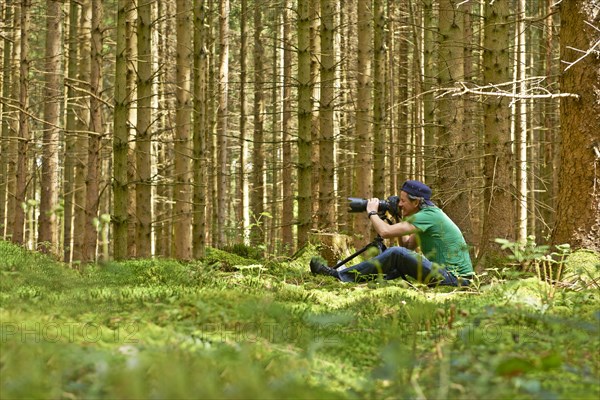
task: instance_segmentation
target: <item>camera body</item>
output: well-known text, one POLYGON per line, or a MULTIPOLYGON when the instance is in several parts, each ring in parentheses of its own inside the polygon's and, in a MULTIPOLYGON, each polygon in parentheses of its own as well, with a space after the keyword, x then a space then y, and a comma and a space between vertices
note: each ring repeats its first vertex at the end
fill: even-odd
MULTIPOLYGON (((393 217, 396 221, 400 219, 401 215, 399 204, 399 196, 394 195, 389 197, 385 200, 379 200, 378 214, 383 217, 388 213, 393 217)), ((368 200, 363 198, 348 197, 349 207, 348 211, 353 213, 366 211, 368 200)))

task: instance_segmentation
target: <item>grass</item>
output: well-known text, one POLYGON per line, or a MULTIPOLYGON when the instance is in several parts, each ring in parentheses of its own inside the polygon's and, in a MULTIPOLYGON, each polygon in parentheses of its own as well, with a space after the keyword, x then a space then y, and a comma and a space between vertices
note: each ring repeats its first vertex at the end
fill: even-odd
MULTIPOLYGON (((410 287, 401 281, 346 284, 308 273, 308 261, 315 251, 308 249, 291 261, 259 261, 212 249, 202 262, 182 263, 170 260, 137 260, 73 270, 40 254, 32 253, 5 242, 0 242, 0 399, 26 398, 69 399, 108 398, 435 398, 596 399, 600 397, 600 294, 597 286, 580 284, 561 287, 550 298, 545 283, 534 277, 507 279, 504 273, 492 270, 474 288, 459 291, 445 288, 410 287)), ((586 254, 583 258, 572 257, 571 264, 587 271, 598 271, 598 256, 586 254)))

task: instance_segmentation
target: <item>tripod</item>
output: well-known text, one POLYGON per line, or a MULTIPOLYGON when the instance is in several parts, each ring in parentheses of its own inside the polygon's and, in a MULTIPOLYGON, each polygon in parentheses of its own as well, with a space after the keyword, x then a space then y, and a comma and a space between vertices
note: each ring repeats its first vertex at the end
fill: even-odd
POLYGON ((383 238, 378 234, 373 241, 351 255, 345 259, 339 262, 331 268, 336 269, 350 261, 370 248, 375 246, 379 250, 379 254, 386 250, 386 246, 383 242, 383 238))
MULTIPOLYGON (((339 262, 331 268, 336 269, 350 261, 367 250, 372 247, 376 247, 380 254, 387 248, 383 242, 383 238, 378 234, 373 241, 351 255, 345 259, 339 262)), ((383 213, 379 215, 385 222, 391 225, 394 223, 383 213)), ((396 219, 396 214, 394 214, 394 219, 396 219)))

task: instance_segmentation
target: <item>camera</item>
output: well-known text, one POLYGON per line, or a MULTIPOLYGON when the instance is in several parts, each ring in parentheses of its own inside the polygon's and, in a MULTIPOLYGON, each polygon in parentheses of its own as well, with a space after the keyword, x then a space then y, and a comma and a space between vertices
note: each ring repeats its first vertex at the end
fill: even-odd
MULTIPOLYGON (((399 196, 394 195, 389 197, 385 200, 379 200, 378 214, 384 217, 387 212, 396 220, 400 220, 399 196)), ((361 212, 366 211, 368 200, 363 198, 348 197, 349 205, 349 212, 361 212)))

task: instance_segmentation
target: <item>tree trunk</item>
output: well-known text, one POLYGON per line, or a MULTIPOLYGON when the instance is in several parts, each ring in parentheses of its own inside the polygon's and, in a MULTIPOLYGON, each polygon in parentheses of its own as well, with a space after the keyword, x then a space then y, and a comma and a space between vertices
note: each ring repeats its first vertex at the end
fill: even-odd
MULTIPOLYGON (((553 99, 543 103, 542 114, 543 128, 540 134, 540 157, 542 158, 541 175, 543 181, 544 189, 540 196, 543 204, 541 211, 541 218, 544 224, 542 231, 538 237, 545 237, 551 234, 551 230, 554 225, 555 215, 555 206, 557 191, 558 179, 557 172, 558 160, 556 160, 558 152, 557 140, 559 127, 558 114, 554 111, 558 109, 560 99, 553 99)), ((543 74, 548 77, 550 85, 558 85, 558 79, 553 60, 556 46, 556 40, 553 7, 552 1, 546 1, 546 7, 541 10, 545 17, 545 39, 540 41, 540 47, 543 47, 545 51, 544 68, 543 74)))
MULTIPOLYGON (((409 97, 411 94, 409 90, 410 81, 409 77, 410 63, 410 47, 407 40, 400 39, 398 43, 396 52, 398 61, 397 64, 398 86, 397 90, 398 96, 397 101, 399 105, 395 123, 397 127, 397 147, 399 147, 396 159, 396 169, 398 172, 396 179, 400 186, 406 178, 411 177, 411 157, 415 153, 410 151, 410 118, 409 97)), ((411 20, 412 13, 409 7, 411 2, 401 2, 398 14, 398 24, 401 26, 409 25, 411 20)))
MULTIPOLYGON (((424 104, 420 101, 413 102, 408 109, 406 122, 407 126, 406 148, 411 149, 407 154, 407 167, 406 174, 413 179, 424 180, 425 170, 425 164, 432 166, 435 159, 429 154, 425 154, 425 134, 430 133, 434 134, 426 140, 435 141, 434 135, 436 132, 434 124, 431 124, 431 129, 426 133, 424 124, 425 119, 424 112, 424 104)), ((407 60, 406 65, 407 97, 411 99, 414 98, 420 98, 424 95, 423 91, 422 82, 423 69, 422 62, 424 52, 432 53, 432 51, 424 50, 426 46, 423 41, 423 34, 416 29, 413 29, 413 47, 409 46, 408 52, 413 54, 407 60)), ((423 22, 428 23, 433 20, 430 18, 425 20, 422 14, 427 14, 427 9, 422 11, 419 7, 415 7, 412 1, 408 1, 408 19, 413 26, 418 27, 423 22)), ((428 46, 433 46, 436 41, 432 36, 432 42, 428 46)), ((432 25, 430 29, 436 29, 432 25)), ((425 30, 429 28, 426 25, 425 30)), ((432 148, 428 153, 431 153, 432 148)))
POLYGON ((248 190, 247 192, 248 181, 246 177, 246 170, 248 162, 248 146, 247 142, 248 128, 247 80, 248 68, 248 39, 249 35, 247 22, 249 15, 248 11, 247 0, 241 0, 241 7, 240 30, 240 96, 239 141, 239 160, 237 180, 237 197, 239 201, 239 205, 236 209, 236 218, 239 222, 244 240, 247 236, 248 218, 248 190))
MULTIPOLYGON (((433 183, 438 173, 436 159, 430 154, 435 147, 437 138, 436 134, 437 128, 435 111, 436 105, 433 89, 436 83, 435 80, 438 68, 446 68, 443 64, 436 62, 437 57, 436 48, 433 44, 436 39, 435 35, 441 27, 436 26, 436 20, 433 8, 433 0, 425 0, 423 3, 423 23, 424 27, 422 37, 422 43, 417 42, 422 54, 422 66, 418 66, 422 71, 421 88, 423 108, 423 116, 424 154, 424 178, 425 182, 433 183)), ((453 62, 459 62, 459 60, 453 60, 453 62)))
POLYGON ((218 160, 217 199, 216 209, 218 238, 216 238, 217 242, 222 246, 226 244, 226 232, 228 220, 228 211, 230 202, 228 197, 229 169, 228 138, 228 102, 229 80, 229 0, 219 0, 219 65, 218 88, 217 135, 217 156, 218 160))
POLYGON ((391 194, 385 183, 386 175, 388 172, 385 167, 385 162, 386 146, 390 145, 386 138, 386 111, 385 107, 386 103, 385 76, 385 55, 386 51, 385 42, 385 16, 383 0, 375 0, 373 3, 374 17, 374 47, 373 70, 373 137, 374 143, 373 166, 373 195, 379 198, 383 198, 391 194))
POLYGON ((19 135, 16 171, 15 198, 13 213, 13 234, 12 239, 14 243, 23 244, 25 240, 24 230, 25 216, 25 211, 23 205, 26 200, 27 182, 28 170, 27 165, 30 137, 28 116, 29 110, 29 101, 28 97, 29 85, 29 45, 30 17, 31 0, 24 0, 21 2, 20 17, 20 38, 21 50, 20 54, 19 87, 19 135))
MULTIPOLYGON (((526 243, 528 234, 528 226, 527 222, 528 210, 527 204, 528 190, 528 172, 527 141, 528 132, 527 119, 528 118, 527 107, 528 99, 522 99, 516 103, 514 116, 515 122, 515 138, 517 146, 517 154, 516 175, 518 199, 517 205, 518 225, 518 229, 517 240, 522 243, 526 243)), ((527 60, 526 49, 526 30, 525 26, 526 12, 525 0, 518 0, 517 8, 518 21, 515 25, 515 36, 517 50, 515 56, 516 63, 515 74, 516 78, 514 83, 517 94, 525 94, 527 90, 526 77, 527 60)))
MULTIPOLYGON (((512 184, 513 154, 511 149, 510 120, 508 99, 504 97, 495 97, 491 96, 486 99, 483 106, 484 110, 485 154, 484 161, 484 178, 485 182, 484 203, 483 233, 480 245, 480 255, 484 257, 498 250, 493 244, 494 238, 502 238, 513 240, 515 236, 514 227, 514 208, 512 202, 512 184)), ((489 4, 485 4, 484 49, 483 58, 483 74, 484 82, 489 85, 510 82, 510 67, 509 54, 507 47, 509 43, 510 23, 509 19, 510 7, 510 2, 502 0, 489 4)))
POLYGON ((137 104, 138 112, 136 146, 136 167, 137 171, 136 182, 136 218, 137 222, 136 251, 137 257, 144 258, 151 256, 151 250, 152 197, 151 160, 152 100, 152 38, 151 34, 152 20, 152 1, 145 0, 138 4, 138 94, 137 104))
MULTIPOLYGON (((357 92, 355 158, 354 162, 355 180, 354 197, 372 197, 373 193, 372 167, 373 159, 371 108, 372 80, 371 72, 372 48, 372 11, 368 2, 359 0, 357 5, 358 25, 357 92)), ((370 226, 368 221, 362 213, 355 218, 355 231, 358 236, 356 246, 361 247, 370 242, 370 226)))
POLYGON ((398 139, 398 128, 395 124, 395 119, 398 108, 396 104, 397 100, 396 94, 398 81, 397 79, 398 75, 396 70, 397 42, 395 33, 398 25, 399 26, 396 15, 398 8, 394 0, 387 0, 387 21, 386 28, 389 32, 386 36, 385 40, 386 52, 386 71, 385 84, 387 92, 386 100, 387 116, 387 121, 389 125, 389 148, 387 149, 387 159, 386 168, 388 172, 389 181, 388 186, 388 193, 397 194, 399 185, 398 178, 399 174, 398 161, 399 150, 398 139))
POLYGON ((320 158, 320 138, 319 105, 321 93, 321 79, 320 75, 321 55, 321 45, 320 26, 321 22, 320 7, 320 0, 310 0, 309 8, 310 30, 310 52, 311 56, 310 79, 312 83, 311 88, 312 95, 311 100, 311 141, 314 145, 311 146, 311 208, 310 229, 318 229, 318 224, 319 218, 315 218, 319 208, 320 178, 319 170, 320 158))
MULTIPOLYGON (((441 205, 447 213, 461 229, 466 239, 470 241, 472 234, 471 230, 468 187, 465 183, 468 175, 472 175, 474 171, 467 171, 463 160, 467 157, 466 148, 467 136, 464 130, 464 109, 462 97, 454 98, 446 96, 438 100, 438 144, 436 153, 438 179, 436 183, 437 195, 441 200, 441 205)), ((442 0, 440 4, 439 19, 440 41, 438 57, 439 86, 443 88, 452 87, 458 82, 464 81, 463 40, 463 29, 464 25, 463 8, 458 6, 454 0, 442 0)))
POLYGON ((61 74, 63 18, 62 2, 55 0, 46 0, 46 41, 45 56, 44 113, 44 125, 41 173, 40 207, 38 229, 38 242, 42 252, 58 254, 58 233, 59 222, 58 218, 59 176, 58 166, 59 158, 60 108, 62 99, 61 74))
MULTIPOLYGON (((217 83, 217 64, 216 47, 217 41, 215 37, 214 29, 219 23, 214 21, 214 15, 218 15, 214 9, 216 1, 208 1, 208 19, 207 28, 209 48, 207 84, 207 120, 208 128, 206 141, 207 145, 207 155, 206 159, 209 165, 218 165, 217 150, 216 120, 218 103, 216 83, 217 83)), ((211 171, 208 175, 208 181, 207 196, 209 200, 207 203, 207 212, 209 224, 209 243, 213 246, 220 246, 216 239, 219 237, 217 215, 215 208, 219 206, 217 192, 217 180, 219 176, 218 171, 211 171)))
POLYGON ((271 118, 271 136, 269 149, 270 159, 265 161, 265 165, 270 165, 267 169, 266 197, 265 201, 268 206, 268 210, 270 217, 265 220, 266 248, 269 254, 275 254, 275 247, 280 241, 279 237, 280 227, 280 211, 281 187, 279 181, 281 130, 280 120, 281 104, 281 100, 280 91, 282 86, 280 68, 280 57, 282 47, 281 43, 281 16, 279 11, 280 7, 272 7, 270 11, 270 18, 272 22, 272 27, 273 33, 271 39, 272 43, 271 62, 271 74, 273 83, 271 87, 270 109, 269 114, 271 118))
POLYGON ((129 102, 127 88, 127 65, 128 61, 127 40, 127 22, 130 4, 130 0, 119 0, 117 14, 116 59, 115 67, 114 112, 113 155, 113 188, 114 208, 112 221, 113 225, 114 250, 113 254, 114 260, 121 260, 126 258, 128 253, 128 205, 129 201, 128 184, 128 158, 129 148, 128 144, 129 132, 128 124, 129 114, 129 102))
POLYGON ((290 253, 294 250, 293 233, 292 227, 294 206, 293 201, 293 169, 292 148, 291 144, 292 138, 292 100, 291 96, 292 90, 292 55, 293 51, 292 38, 292 29, 291 0, 285 0, 283 15, 284 22, 283 33, 284 58, 283 63, 283 106, 282 125, 283 131, 282 135, 283 139, 282 160, 283 169, 282 174, 283 196, 282 223, 282 243, 284 247, 284 253, 290 253))
POLYGON ((18 24, 12 12, 14 7, 11 0, 6 0, 3 18, 7 25, 13 23, 13 29, 11 33, 7 33, 4 39, 3 57, 2 64, 3 68, 2 77, 2 96, 5 100, 2 101, 0 165, 0 237, 5 241, 12 230, 12 221, 10 221, 11 212, 14 210, 14 189, 15 163, 14 157, 16 150, 13 143, 17 144, 11 137, 17 136, 12 133, 13 127, 8 116, 13 114, 14 97, 12 95, 12 89, 16 81, 18 81, 18 67, 13 69, 13 64, 16 62, 15 51, 18 46, 17 39, 17 34, 18 24))
MULTIPOLYGON (((464 232, 468 243, 474 251, 481 239, 482 208, 480 207, 481 201, 481 189, 484 184, 481 171, 482 161, 484 157, 482 146, 481 118, 480 105, 475 102, 467 100, 462 102, 464 107, 464 131, 465 149, 462 153, 467 156, 462 164, 466 172, 465 183, 468 193, 468 207, 470 227, 464 232)), ((474 49, 479 47, 481 43, 481 36, 478 29, 476 34, 474 34, 474 21, 472 17, 477 14, 481 6, 477 4, 464 4, 465 12, 463 13, 464 25, 463 37, 464 43, 463 52, 464 78, 465 82, 473 82, 480 77, 479 67, 475 68, 474 61, 477 57, 474 49)))
POLYGON ((135 217, 136 204, 135 177, 136 172, 135 147, 135 143, 137 120, 137 108, 131 104, 137 97, 137 39, 136 25, 137 17, 137 8, 133 7, 127 15, 126 30, 128 59, 127 68, 127 95, 129 100, 128 131, 128 157, 127 161, 128 201, 127 207, 128 229, 127 237, 128 235, 127 258, 134 258, 136 255, 136 245, 135 241, 137 229, 137 225, 135 217))
POLYGON ((206 31, 205 27, 206 11, 204 0, 194 0, 194 98, 193 102, 194 114, 193 153, 194 157, 193 168, 194 187, 193 200, 193 248, 194 258, 204 257, 207 237, 206 220, 206 171, 207 167, 206 156, 206 92, 207 62, 206 31))
POLYGON ((311 66, 310 41, 310 21, 309 6, 310 0, 298 0, 298 7, 298 130, 298 244, 299 248, 308 243, 308 235, 310 230, 312 193, 311 182, 311 118, 312 112, 311 97, 312 87, 310 70, 311 66))
POLYGON ((78 76, 79 99, 77 103, 79 112, 76 125, 75 162, 73 197, 73 232, 77 232, 73 238, 73 244, 72 261, 83 261, 84 242, 85 238, 84 234, 87 224, 92 224, 86 218, 86 193, 87 187, 86 183, 88 160, 88 137, 85 133, 89 128, 90 104, 90 97, 84 94, 90 92, 91 38, 91 23, 92 15, 91 0, 83 0, 81 4, 79 53, 78 76))
POLYGON ((339 26, 340 68, 340 84, 341 91, 340 95, 341 101, 339 117, 339 135, 336 168, 338 179, 338 201, 337 224, 340 231, 348 233, 352 230, 353 214, 347 212, 348 204, 347 198, 353 196, 352 184, 353 180, 353 139, 355 130, 354 121, 354 109, 353 98, 355 90, 354 68, 356 64, 356 31, 350 27, 356 26, 356 14, 357 8, 355 0, 347 0, 341 5, 339 26))
POLYGON ((263 69, 264 62, 263 61, 264 51, 262 39, 262 32, 263 28, 262 19, 262 9, 259 2, 257 3, 254 12, 254 78, 255 82, 254 93, 254 119, 253 152, 252 189, 250 203, 251 201, 251 243, 254 245, 264 243, 263 219, 264 205, 264 159, 265 159, 263 147, 264 135, 264 115, 265 109, 263 87, 264 72, 263 69))
MULTIPOLYGON (((177 63, 176 74, 176 102, 175 155, 175 182, 174 193, 175 197, 174 214, 175 219, 173 236, 175 257, 180 260, 188 260, 192 258, 191 225, 191 207, 192 195, 191 186, 192 182, 191 159, 192 155, 190 143, 191 111, 191 55, 190 6, 189 0, 177 0, 177 16, 176 31, 177 35, 176 56, 177 63)), ((229 10, 225 10, 223 14, 227 14, 229 10)))
POLYGON ((321 86, 319 114, 319 205, 318 212, 319 230, 328 230, 335 229, 334 176, 334 107, 335 61, 334 38, 334 4, 332 0, 321 0, 321 22, 320 26, 321 44, 321 51, 320 76, 321 86))
POLYGON ((101 158, 100 160, 101 138, 103 134, 101 102, 102 88, 102 57, 103 33, 101 25, 103 8, 101 0, 92 0, 92 26, 90 85, 90 118, 88 146, 88 162, 86 186, 86 205, 85 209, 86 221, 84 239, 83 261, 94 261, 95 259, 98 233, 93 223, 94 219, 98 217, 100 194, 99 182, 101 158))
POLYGON ((74 171, 76 160, 75 156, 76 148, 76 140, 77 110, 75 106, 76 91, 74 87, 77 77, 78 65, 79 65, 77 57, 78 53, 79 15, 79 6, 78 2, 71 0, 69 14, 68 55, 67 64, 68 62, 67 75, 68 84, 67 89, 65 139, 63 183, 64 214, 63 221, 63 261, 70 264, 72 257, 73 222, 74 186, 74 171))
POLYGON ((594 0, 565 1, 560 5, 561 27, 561 60, 566 63, 560 78, 561 92, 579 94, 579 99, 565 97, 561 98, 561 133, 562 139, 557 216, 552 238, 554 244, 568 243, 573 247, 583 247, 600 251, 600 137, 597 130, 600 125, 600 94, 597 89, 600 82, 600 63, 596 54, 592 52, 590 46, 596 46, 597 52, 600 34, 597 28, 600 24, 600 15, 597 4, 594 0))
POLYGON ((174 200, 175 196, 174 147, 176 124, 175 120, 177 107, 175 95, 177 90, 176 79, 176 63, 170 62, 176 59, 176 27, 176 2, 156 2, 152 9, 150 20, 153 21, 151 30, 152 54, 148 56, 152 65, 152 70, 151 89, 152 97, 151 106, 153 123, 149 131, 151 155, 150 160, 150 189, 152 218, 149 220, 152 225, 151 233, 151 254, 155 256, 172 257, 173 253, 174 200), (162 108, 165 112, 154 112, 162 108), (170 16, 167 18, 161 18, 157 16, 170 16))

